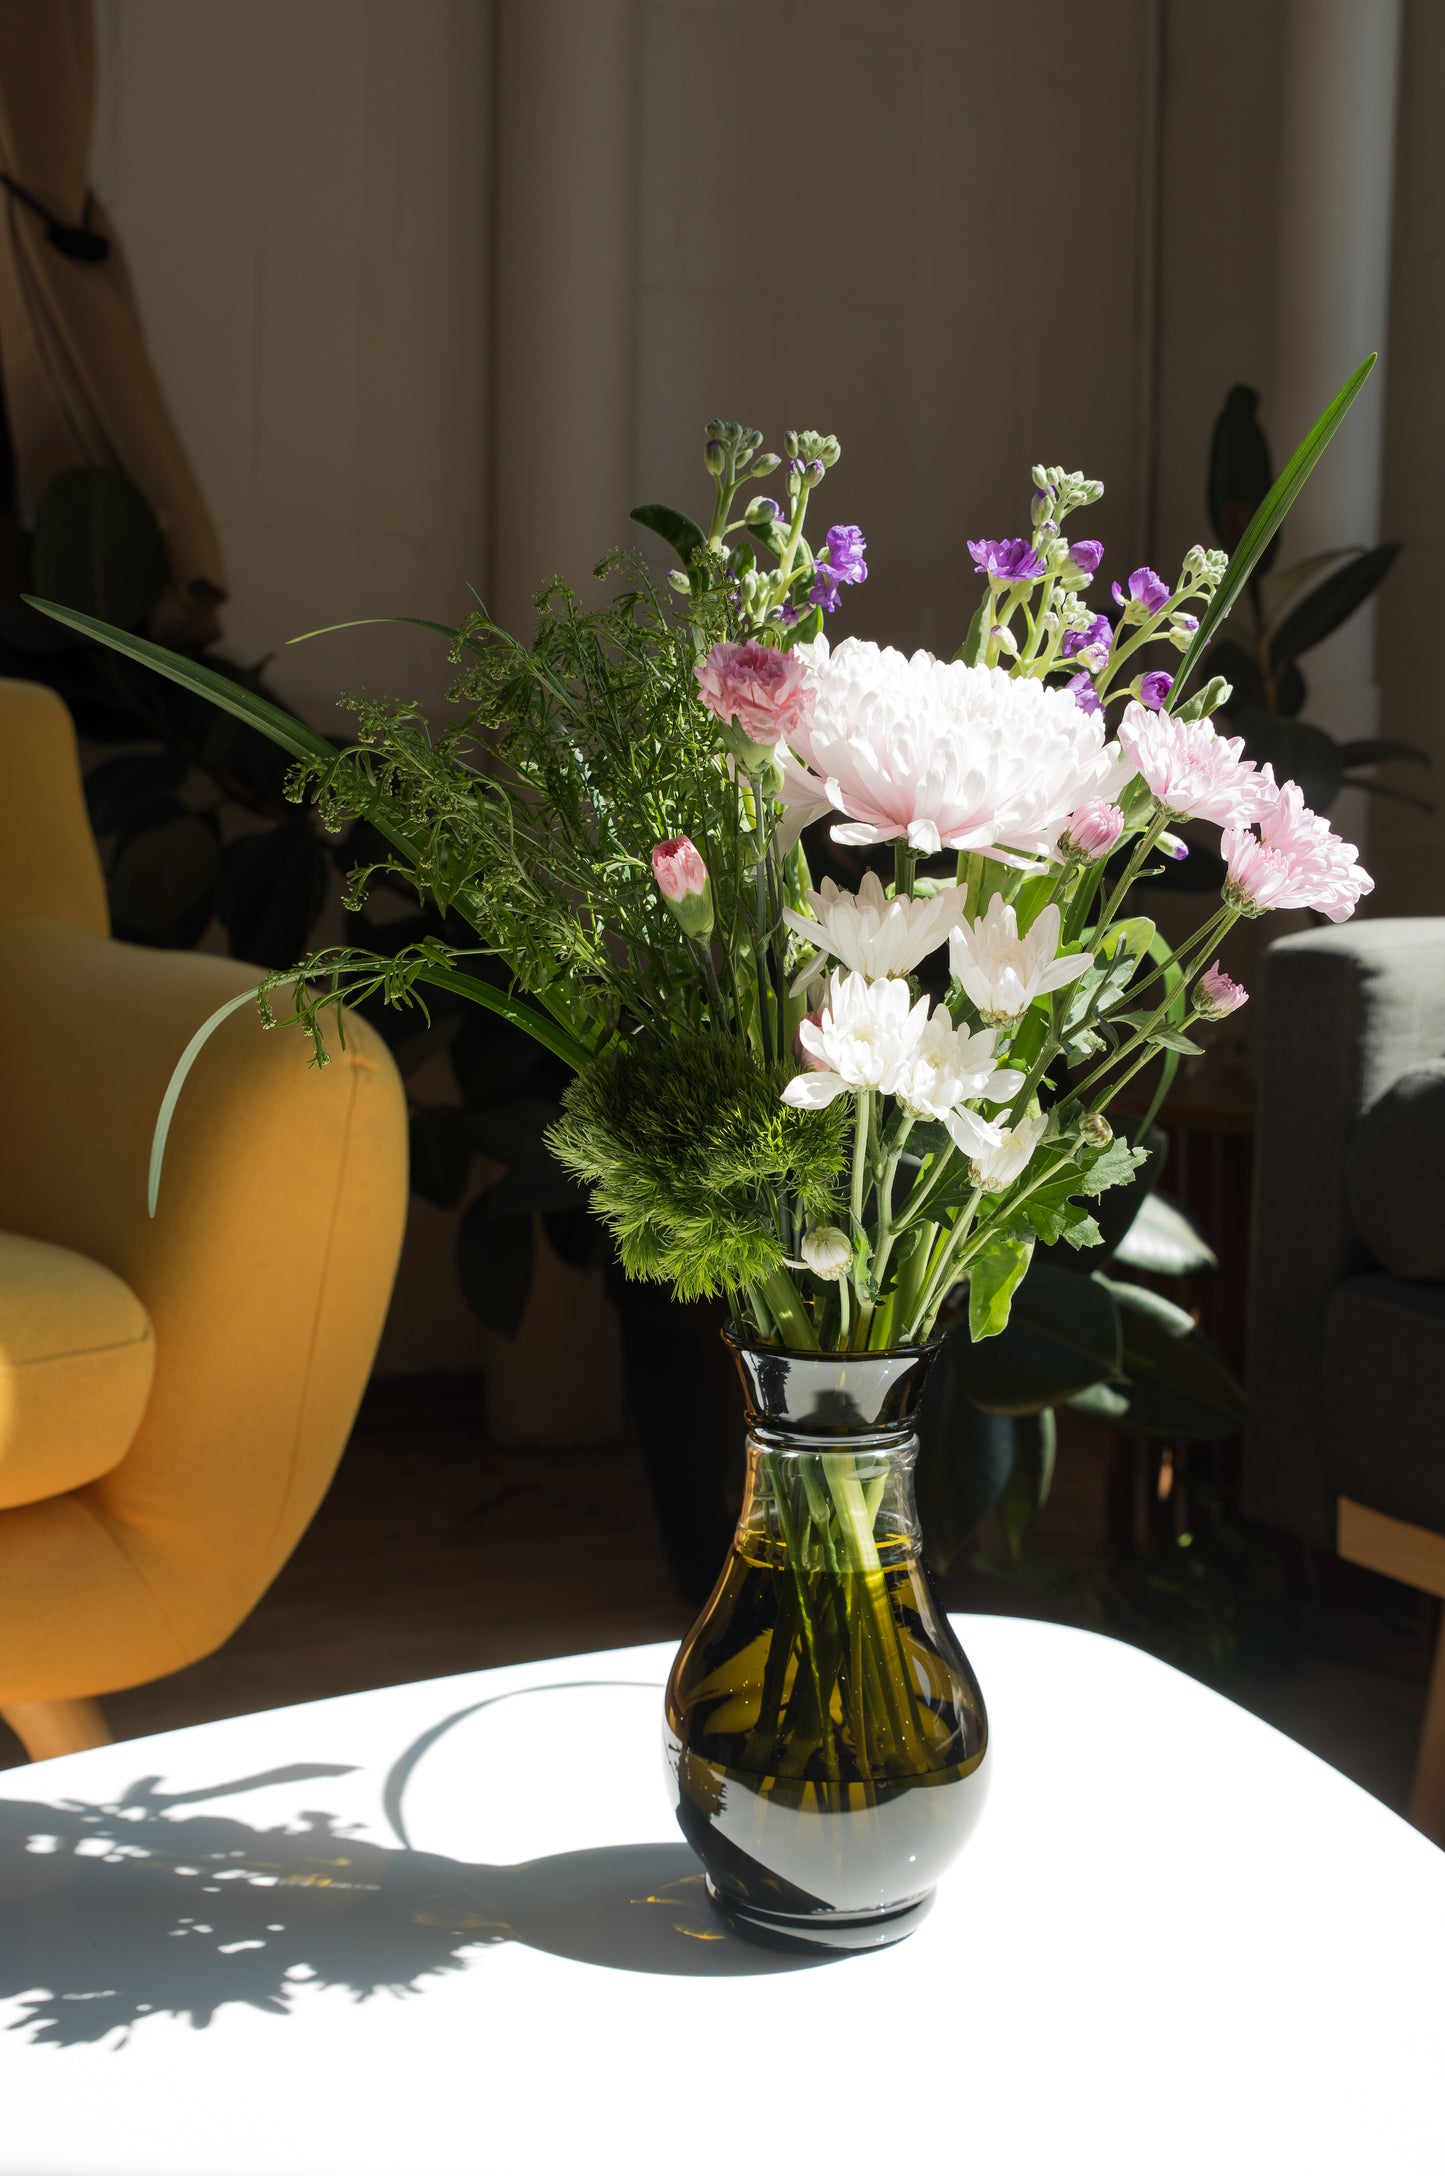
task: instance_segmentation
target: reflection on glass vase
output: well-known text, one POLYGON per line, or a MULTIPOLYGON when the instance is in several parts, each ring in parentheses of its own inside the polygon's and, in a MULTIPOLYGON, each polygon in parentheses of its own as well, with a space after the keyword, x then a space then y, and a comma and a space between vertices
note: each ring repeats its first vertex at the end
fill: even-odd
POLYGON ((728 1334, 746 1394, 748 1469, 746 1497, 728 1559, 712 1595, 678 1652, 665 1693, 665 1751, 680 1827, 703 1864, 714 1903, 741 1932, 792 1948, 867 1949, 907 1935, 931 1906, 935 1882, 964 1844, 981 1810, 988 1779, 986 1714, 976 1678, 933 1594, 922 1556, 914 1496, 915 1416, 935 1347, 873 1353, 801 1354, 750 1345, 728 1334))

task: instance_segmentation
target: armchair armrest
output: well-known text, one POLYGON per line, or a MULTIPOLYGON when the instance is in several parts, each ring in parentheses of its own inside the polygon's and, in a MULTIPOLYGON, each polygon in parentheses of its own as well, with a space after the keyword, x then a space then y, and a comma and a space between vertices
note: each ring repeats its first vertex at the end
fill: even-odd
POLYGON ((157 1334, 155 1386, 132 1448, 112 1473, 74 1493, 0 1514, 0 1703, 96 1693, 170 1671, 217 1646, 248 1611, 295 1545, 332 1476, 365 1384, 396 1267, 406 1204, 406 1125, 400 1082, 381 1041, 354 1018, 324 1072, 309 1067, 306 1040, 295 1031, 264 1032, 248 1009, 226 1022, 197 1061, 173 1124, 156 1220, 146 1214, 146 1168, 154 1118, 176 1057, 204 1017, 255 979, 255 971, 228 959, 134 949, 73 926, 38 920, 0 924, 0 974, 11 1032, 0 1078, 0 1226, 73 1248, 112 1268, 144 1301, 157 1334))
POLYGON ((1259 993, 1257 1124, 1247 1376, 1251 1409, 1244 1439, 1244 1510, 1325 1545, 1335 1542, 1334 1494, 1321 1452, 1327 1432, 1319 1402, 1326 1307, 1337 1282, 1368 1263, 1348 1210, 1344 1182, 1347 1143, 1356 1120, 1409 1068, 1445 1052, 1445 918, 1372 921, 1291 935, 1271 945, 1263 956, 1259 993))

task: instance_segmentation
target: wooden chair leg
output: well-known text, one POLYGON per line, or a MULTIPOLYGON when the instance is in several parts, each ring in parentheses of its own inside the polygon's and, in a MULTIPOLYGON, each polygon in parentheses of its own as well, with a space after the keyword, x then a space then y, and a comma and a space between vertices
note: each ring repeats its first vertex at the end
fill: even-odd
POLYGON ((112 1743, 114 1739, 98 1703, 91 1698, 21 1702, 0 1707, 0 1716, 19 1739, 32 1761, 39 1761, 112 1743))
POLYGON ((1445 1619, 1441 1622, 1435 1652, 1410 1801, 1409 1816, 1412 1823, 1435 1842, 1445 1847, 1445 1619))

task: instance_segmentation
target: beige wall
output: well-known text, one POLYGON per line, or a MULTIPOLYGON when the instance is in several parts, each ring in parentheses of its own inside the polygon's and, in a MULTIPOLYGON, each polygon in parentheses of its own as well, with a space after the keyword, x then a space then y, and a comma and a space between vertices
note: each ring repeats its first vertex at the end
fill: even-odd
MULTIPOLYGON (((220 529, 231 583, 226 645, 249 660, 316 626, 379 612, 456 618, 467 606, 465 582, 482 578, 488 483, 489 9, 485 0, 98 0, 100 91, 94 180, 121 227, 161 376, 220 529)), ((435 641, 411 630, 365 630, 277 655, 275 682, 324 729, 339 685, 444 684, 435 641)))
POLYGON ((1394 776, 1434 797, 1437 812, 1428 817, 1404 806, 1374 803, 1370 866, 1379 881, 1376 910, 1399 914, 1445 913, 1445 702, 1441 690, 1439 623, 1445 578, 1445 277, 1445 151, 1440 122, 1441 89, 1445 84, 1445 12, 1435 0, 1406 0, 1403 28, 1382 533, 1402 540, 1405 548, 1381 593, 1378 620, 1379 666, 1383 698, 1382 733, 1424 745, 1434 757, 1433 778, 1402 770, 1394 776))

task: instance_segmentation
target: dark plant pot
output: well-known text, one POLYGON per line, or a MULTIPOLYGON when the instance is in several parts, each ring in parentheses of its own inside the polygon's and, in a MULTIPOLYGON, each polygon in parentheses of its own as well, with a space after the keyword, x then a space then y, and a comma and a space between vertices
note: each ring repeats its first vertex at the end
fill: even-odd
MULTIPOLYGON (((713 1902, 740 1932, 791 1949, 849 1949, 881 1946, 908 1934, 931 1905, 935 1882, 965 1843, 981 1811, 988 1780, 986 1713, 976 1678, 933 1594, 923 1560, 914 1497, 917 1406, 936 1347, 863 1354, 796 1354, 753 1346, 727 1332, 747 1404, 746 1498, 720 1579, 674 1662, 665 1697, 665 1747, 680 1828, 702 1862, 713 1902)), ((685 1432, 673 1439, 679 1461, 690 1452, 685 1432)))

